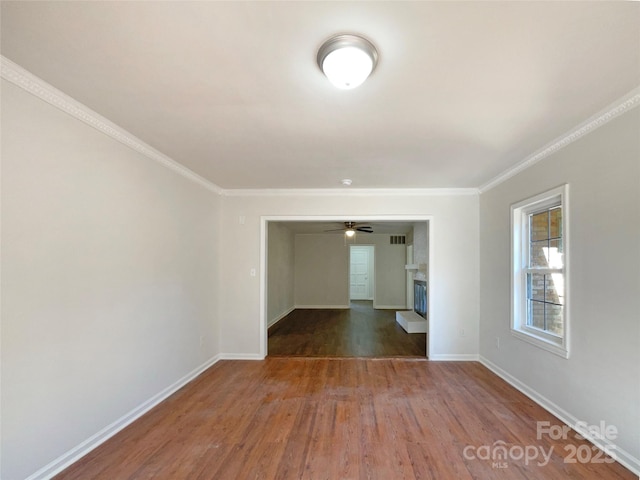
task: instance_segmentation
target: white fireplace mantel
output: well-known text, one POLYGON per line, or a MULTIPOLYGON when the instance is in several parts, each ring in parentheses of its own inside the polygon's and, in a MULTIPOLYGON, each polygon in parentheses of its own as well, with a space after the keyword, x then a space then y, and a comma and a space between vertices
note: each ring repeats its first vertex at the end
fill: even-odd
POLYGON ((412 271, 421 271, 426 272, 426 264, 409 264, 405 265, 405 270, 412 271))

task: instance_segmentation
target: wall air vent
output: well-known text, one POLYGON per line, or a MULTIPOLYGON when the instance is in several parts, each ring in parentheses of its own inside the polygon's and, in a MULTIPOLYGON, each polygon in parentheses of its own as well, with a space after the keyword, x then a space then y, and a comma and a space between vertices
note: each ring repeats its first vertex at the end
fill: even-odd
POLYGON ((402 235, 391 235, 390 238, 390 244, 393 245, 405 245, 406 243, 406 236, 402 235))

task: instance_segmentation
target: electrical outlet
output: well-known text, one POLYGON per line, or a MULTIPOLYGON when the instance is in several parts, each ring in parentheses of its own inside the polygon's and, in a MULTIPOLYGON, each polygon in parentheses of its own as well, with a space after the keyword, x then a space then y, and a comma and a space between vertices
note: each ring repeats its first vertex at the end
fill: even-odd
POLYGON ((199 341, 200 347, 202 347, 204 342, 204 338, 202 335, 199 337, 199 341))
POLYGON ((460 329, 460 337, 465 337, 465 331, 464 329, 460 329))
POLYGON ((500 349, 500 337, 496 337, 496 348, 499 349, 500 349))

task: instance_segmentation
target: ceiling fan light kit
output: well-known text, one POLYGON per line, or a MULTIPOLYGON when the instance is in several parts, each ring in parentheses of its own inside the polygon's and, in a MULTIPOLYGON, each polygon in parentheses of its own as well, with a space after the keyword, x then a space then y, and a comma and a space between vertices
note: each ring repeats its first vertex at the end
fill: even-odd
POLYGON ((344 227, 336 229, 329 230, 325 230, 325 232, 343 231, 346 237, 351 238, 355 236, 357 232, 373 233, 373 228, 368 224, 361 224, 352 221, 344 222, 344 227))
POLYGON ((358 35, 350 34, 340 34, 332 37, 325 41, 318 51, 317 62, 321 70, 333 85, 340 89, 354 89, 363 83, 373 71, 378 61, 378 52, 374 45, 368 40, 358 35))

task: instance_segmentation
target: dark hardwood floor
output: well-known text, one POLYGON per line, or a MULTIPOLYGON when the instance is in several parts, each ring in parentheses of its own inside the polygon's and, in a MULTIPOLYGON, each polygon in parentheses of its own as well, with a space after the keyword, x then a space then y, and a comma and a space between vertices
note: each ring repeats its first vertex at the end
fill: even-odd
POLYGON ((426 334, 408 334, 395 322, 395 310, 374 310, 371 301, 351 301, 351 309, 301 309, 295 310, 276 324, 269 330, 268 347, 268 356, 360 357, 426 357, 426 334))
POLYGON ((411 359, 348 359, 272 357, 262 361, 220 361, 188 385, 56 477, 60 480, 190 479, 233 480, 329 480, 366 479, 379 480, 429 479, 440 480, 501 479, 635 479, 633 474, 618 463, 566 463, 571 451, 582 447, 595 459, 597 450, 571 433, 565 441, 537 435, 536 421, 546 421, 559 426, 561 422, 477 362, 433 362, 411 359), (481 459, 498 444, 513 452, 501 460, 481 459), (527 447, 531 451, 527 460, 520 453, 527 447))

